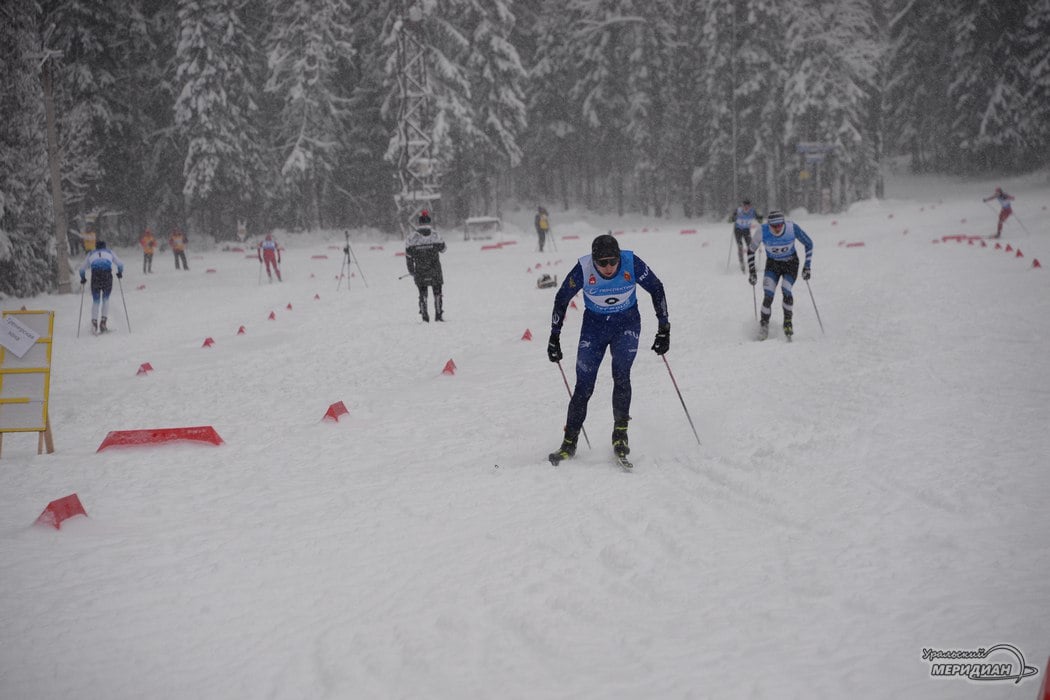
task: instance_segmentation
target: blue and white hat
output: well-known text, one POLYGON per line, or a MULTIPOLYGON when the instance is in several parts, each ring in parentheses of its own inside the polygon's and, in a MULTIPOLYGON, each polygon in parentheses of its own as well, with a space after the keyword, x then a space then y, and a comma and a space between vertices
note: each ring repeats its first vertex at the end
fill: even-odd
POLYGON ((771 225, 783 225, 785 222, 785 218, 783 212, 779 210, 773 210, 768 213, 767 219, 767 223, 771 225))

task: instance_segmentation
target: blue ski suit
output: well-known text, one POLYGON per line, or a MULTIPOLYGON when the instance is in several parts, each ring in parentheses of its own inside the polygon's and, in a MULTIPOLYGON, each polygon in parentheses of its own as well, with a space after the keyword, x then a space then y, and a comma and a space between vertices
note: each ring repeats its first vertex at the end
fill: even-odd
POLYGON ((612 400, 614 421, 626 421, 629 417, 632 391, 630 373, 638 348, 641 321, 637 305, 636 287, 641 285, 651 296, 659 325, 668 324, 668 309, 663 284, 643 260, 627 250, 622 250, 619 266, 611 279, 602 278, 593 263, 591 254, 581 257, 556 294, 552 316, 552 335, 560 335, 568 305, 578 292, 583 291, 585 307, 576 360, 576 384, 567 412, 566 429, 578 432, 583 426, 587 413, 587 406, 594 389, 598 370, 608 347, 612 360, 613 393, 612 400))

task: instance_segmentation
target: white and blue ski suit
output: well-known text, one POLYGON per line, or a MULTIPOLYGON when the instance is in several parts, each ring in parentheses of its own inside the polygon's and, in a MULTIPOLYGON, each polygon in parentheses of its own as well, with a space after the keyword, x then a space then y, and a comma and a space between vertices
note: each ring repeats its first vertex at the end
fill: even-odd
POLYGON ((804 266, 807 270, 811 267, 813 243, 809 236, 796 223, 786 220, 779 236, 775 234, 768 223, 761 225, 761 235, 754 238, 748 249, 748 267, 751 272, 755 272, 755 254, 761 244, 765 247, 766 263, 763 280, 763 289, 764 295, 761 312, 761 325, 766 326, 770 320, 772 303, 777 285, 781 283, 784 323, 790 325, 793 311, 793 286, 798 274, 799 259, 796 250, 796 240, 802 243, 805 249, 805 261, 804 266))
POLYGON ((91 272, 92 315, 93 325, 98 327, 98 322, 101 315, 103 329, 108 315, 109 299, 112 291, 114 271, 121 278, 124 270, 124 264, 112 251, 105 247, 100 247, 88 253, 79 270, 81 284, 86 284, 86 274, 89 268, 91 272))
POLYGON ((613 385, 612 401, 614 420, 620 423, 629 419, 632 392, 630 373, 638 348, 641 321, 637 305, 636 286, 640 286, 651 295, 657 319, 661 326, 668 323, 668 310, 663 284, 643 260, 626 249, 620 252, 620 264, 612 278, 604 279, 593 264, 591 255, 581 257, 556 294, 552 319, 552 335, 560 335, 566 311, 572 298, 582 290, 585 304, 576 362, 576 385, 569 404, 565 426, 567 431, 578 432, 583 426, 587 413, 587 406, 594 389, 598 370, 608 347, 611 354, 613 385))
POLYGON ((734 224, 733 234, 737 247, 739 262, 742 272, 744 268, 744 253, 745 249, 751 242, 751 227, 753 223, 758 222, 760 223, 762 218, 752 206, 742 206, 736 209, 734 213, 730 215, 729 221, 734 224))

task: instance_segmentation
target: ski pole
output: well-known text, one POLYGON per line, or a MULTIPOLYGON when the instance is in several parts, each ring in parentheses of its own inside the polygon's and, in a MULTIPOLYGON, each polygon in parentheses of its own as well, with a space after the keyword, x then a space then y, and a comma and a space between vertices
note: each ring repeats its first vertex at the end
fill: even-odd
POLYGON ((814 308, 822 333, 822 334, 826 334, 824 328, 813 295, 811 287, 808 280, 805 280, 814 308))
POLYGON ((751 285, 753 292, 753 300, 755 319, 758 320, 757 301, 757 296, 756 285, 751 285))
POLYGON ((396 279, 400 280, 413 275, 411 274, 413 273, 407 273, 405 274, 400 276, 396 279))
POLYGON ((1031 234, 1030 232, 1020 219, 1015 212, 1014 217, 1016 221, 1022 228, 1025 231, 1026 235, 1030 236, 1031 234))
POLYGON ((728 272, 730 268, 731 255, 733 247, 735 240, 735 234, 731 234, 730 245, 727 255, 727 259, 726 270, 728 272))
POLYGON ((78 316, 78 320, 77 333, 76 337, 79 338, 80 334, 80 329, 82 322, 82 317, 84 297, 86 288, 86 284, 81 284, 82 294, 81 292, 80 307, 80 311, 78 316))
MULTIPOLYGON (((572 392, 570 388, 565 374, 561 364, 560 359, 557 364, 561 373, 563 380, 571 401, 572 397, 572 392)), ((591 444, 587 435, 585 428, 581 426, 581 431, 584 437, 589 449, 592 449, 591 444)))
POLYGON ((688 421, 692 429, 697 440, 698 445, 702 444, 696 430, 695 426, 687 408, 674 376, 667 360, 666 355, 661 355, 669 374, 674 387, 677 393, 688 421))
POLYGON ((261 277, 263 265, 261 258, 259 261, 259 265, 258 276, 257 286, 261 286, 261 277))
POLYGON ((120 291, 123 306, 125 313, 126 321, 129 335, 131 333, 130 322, 125 299, 122 287, 122 282, 121 277, 117 277, 118 284, 118 288, 120 291))

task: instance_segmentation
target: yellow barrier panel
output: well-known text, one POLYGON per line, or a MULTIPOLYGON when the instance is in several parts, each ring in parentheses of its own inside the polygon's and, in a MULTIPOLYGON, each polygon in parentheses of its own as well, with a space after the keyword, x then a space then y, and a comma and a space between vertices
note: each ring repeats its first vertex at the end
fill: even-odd
POLYGON ((3 311, 3 321, 0 325, 0 451, 4 432, 38 432, 38 455, 46 449, 49 454, 54 452, 48 409, 54 316, 54 311, 3 311))

